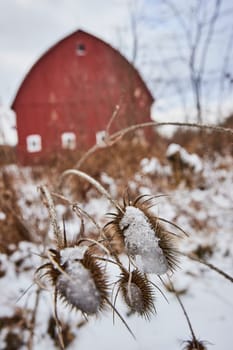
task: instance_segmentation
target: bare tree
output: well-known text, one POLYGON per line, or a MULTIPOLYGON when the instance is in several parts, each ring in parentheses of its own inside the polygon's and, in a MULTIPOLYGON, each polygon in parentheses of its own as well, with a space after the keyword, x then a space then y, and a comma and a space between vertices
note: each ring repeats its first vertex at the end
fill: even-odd
POLYGON ((130 53, 128 48, 121 51, 127 51, 128 56, 145 78, 159 105, 162 100, 167 104, 167 108, 180 110, 180 117, 185 120, 195 119, 199 122, 206 120, 207 116, 214 115, 215 119, 224 114, 223 104, 231 92, 233 85, 233 76, 230 64, 233 53, 233 31, 231 20, 233 9, 228 0, 215 0, 211 1, 192 0, 188 2, 181 0, 161 0, 155 1, 145 0, 135 6, 131 3, 128 27, 126 25, 124 35, 128 34, 131 38, 130 43, 130 53))

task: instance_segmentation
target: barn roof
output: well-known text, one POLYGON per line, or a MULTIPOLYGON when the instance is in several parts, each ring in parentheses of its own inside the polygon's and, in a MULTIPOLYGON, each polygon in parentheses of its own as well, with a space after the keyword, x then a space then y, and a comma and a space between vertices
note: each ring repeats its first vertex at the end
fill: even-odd
POLYGON ((46 51, 35 63, 25 77, 15 97, 12 107, 16 112, 18 138, 19 142, 17 148, 18 155, 22 162, 33 159, 46 159, 50 154, 66 148, 79 149, 86 149, 98 141, 101 132, 105 131, 114 110, 120 103, 120 109, 117 116, 111 124, 111 131, 119 130, 131 125, 143 122, 150 121, 150 109, 154 100, 152 95, 138 72, 126 58, 108 44, 92 35, 80 30, 78 30, 58 42, 46 51))
POLYGON ((95 36, 80 29, 74 32, 73 32, 67 36, 66 36, 47 49, 32 66, 28 72, 26 74, 16 94, 11 107, 14 110, 15 103, 24 85, 28 78, 32 73, 35 68, 40 62, 41 61, 45 59, 45 57, 49 55, 58 47, 65 41, 74 36, 77 36, 77 34, 83 34, 90 37, 95 38, 95 40, 100 42, 113 51, 123 59, 128 62, 131 66, 135 73, 141 81, 141 82, 144 86, 144 88, 147 92, 150 97, 151 101, 152 104, 154 100, 154 98, 146 83, 144 81, 137 69, 133 66, 131 62, 126 59, 118 50, 114 48, 109 44, 95 36))

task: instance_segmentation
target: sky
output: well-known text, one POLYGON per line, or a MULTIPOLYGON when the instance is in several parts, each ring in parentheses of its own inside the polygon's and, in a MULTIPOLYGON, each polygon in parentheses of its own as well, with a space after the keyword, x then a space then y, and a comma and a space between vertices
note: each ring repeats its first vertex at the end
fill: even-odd
POLYGON ((128 11, 128 1, 124 0, 113 0, 109 1, 105 0, 43 0, 39 1, 29 0, 0 0, 0 101, 4 104, 10 104, 22 79, 35 61, 51 46, 59 40, 77 29, 81 28, 99 37, 117 47, 117 31, 118 25, 127 21, 128 11))
POLYGON ((232 0, 208 0, 204 1, 192 0, 122 0, 0 0, 0 105, 10 106, 19 86, 27 72, 43 53, 54 44, 61 39, 80 28, 102 39, 121 51, 129 60, 133 60, 133 40, 136 36, 136 55, 134 59, 134 63, 149 87, 156 100, 153 112, 155 120, 171 120, 194 120, 196 116, 196 104, 193 85, 190 79, 190 60, 192 48, 197 40, 197 49, 195 53, 194 68, 194 73, 197 79, 202 59, 205 55, 205 72, 202 83, 202 100, 204 117, 203 121, 209 122, 218 121, 223 117, 233 113, 233 68, 231 62, 233 58, 233 26, 232 22, 233 10, 232 0), (203 49, 206 45, 209 31, 209 26, 217 3, 220 3, 217 20, 214 24, 213 33, 206 56, 203 49), (200 37, 198 42, 198 22, 203 23, 200 37), (186 39, 186 31, 190 34, 189 43, 186 39), (132 28, 133 20, 136 25, 132 28))

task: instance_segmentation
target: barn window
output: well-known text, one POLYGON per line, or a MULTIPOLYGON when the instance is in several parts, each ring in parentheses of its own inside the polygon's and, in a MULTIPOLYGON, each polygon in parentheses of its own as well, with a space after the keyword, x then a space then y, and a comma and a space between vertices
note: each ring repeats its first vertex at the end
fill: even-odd
POLYGON ((26 140, 27 150, 28 152, 32 153, 41 151, 42 147, 42 145, 41 136, 37 134, 33 134, 28 136, 27 136, 26 140))
POLYGON ((86 53, 86 48, 84 44, 83 43, 79 43, 77 46, 76 51, 77 55, 80 56, 84 56, 86 53))
POLYGON ((71 150, 76 148, 76 137, 75 133, 71 132, 64 132, 63 134, 62 132, 61 138, 62 144, 62 148, 67 149, 71 149, 71 150))
POLYGON ((107 134, 105 130, 101 130, 103 131, 98 131, 96 134, 96 144, 100 147, 105 147, 106 145, 106 140, 107 134))

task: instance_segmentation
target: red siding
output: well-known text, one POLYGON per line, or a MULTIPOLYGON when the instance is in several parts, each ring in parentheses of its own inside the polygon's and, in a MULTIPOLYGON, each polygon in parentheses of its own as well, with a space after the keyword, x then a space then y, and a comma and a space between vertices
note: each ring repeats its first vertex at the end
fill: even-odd
POLYGON ((113 126, 113 131, 128 125, 150 120, 150 109, 153 99, 151 95, 138 73, 121 54, 107 44, 93 36, 82 31, 77 31, 61 41, 44 54, 32 68, 21 85, 12 107, 16 112, 19 143, 18 150, 19 161, 23 163, 45 158, 53 152, 61 150, 61 133, 66 132, 75 132, 77 140, 77 148, 86 149, 95 143, 96 132, 105 129, 116 105, 122 100, 120 113, 113 126), (42 152, 28 153, 26 145, 26 137, 32 134, 40 134, 42 139, 42 152), (77 49, 80 44, 85 46, 85 54, 81 55, 77 54, 77 49))

